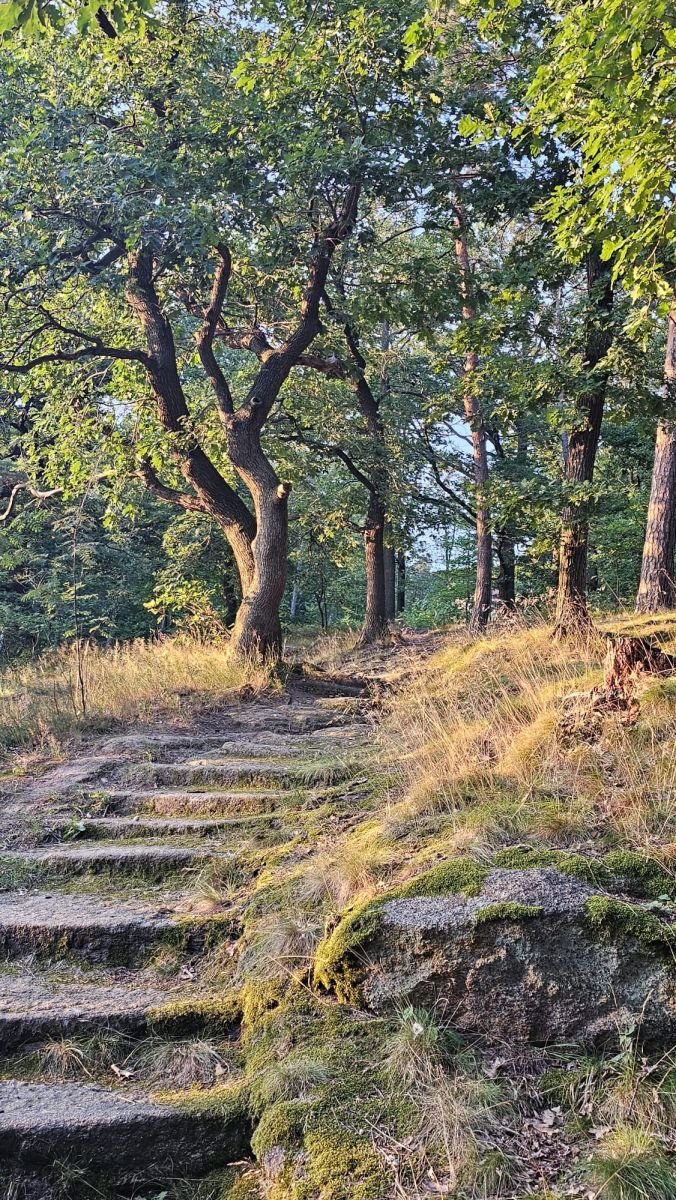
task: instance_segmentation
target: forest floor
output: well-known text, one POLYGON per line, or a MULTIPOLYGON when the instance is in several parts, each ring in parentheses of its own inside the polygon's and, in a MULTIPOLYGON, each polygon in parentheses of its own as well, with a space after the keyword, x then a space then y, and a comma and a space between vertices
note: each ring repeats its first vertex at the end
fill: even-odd
MULTIPOLYGON (((647 1055, 635 1027, 622 1028, 613 1047, 515 1044, 457 1030, 443 1010, 400 1005, 383 1014, 340 1001, 318 982, 317 968, 343 915, 403 889, 438 895, 439 869, 544 866, 608 882, 611 858, 634 880, 638 902, 672 920, 676 847, 676 679, 644 679, 631 722, 612 712, 595 723, 570 721, 571 693, 583 694, 602 678, 603 641, 560 648, 542 626, 499 632, 472 644, 462 635, 408 634, 382 651, 337 653, 267 689, 264 680, 176 707, 161 701, 159 717, 128 714, 128 726, 105 732, 82 731, 69 749, 50 745, 17 754, 0 783, 0 1042, 0 1184, 9 1200, 90 1200, 95 1197, 153 1200, 380 1200, 437 1195, 480 1197, 600 1195, 616 1200, 673 1200, 676 1061, 669 1049, 647 1055)), ((667 647, 676 639, 676 621, 625 619, 611 628, 657 635, 667 647)))

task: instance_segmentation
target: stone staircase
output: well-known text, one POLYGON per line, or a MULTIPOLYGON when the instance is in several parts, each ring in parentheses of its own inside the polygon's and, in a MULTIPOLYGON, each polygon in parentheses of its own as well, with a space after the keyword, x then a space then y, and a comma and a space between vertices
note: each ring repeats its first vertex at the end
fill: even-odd
POLYGON ((100 740, 88 753, 5 795, 0 803, 0 1049, 0 1196, 15 1200, 78 1200, 81 1195, 172 1197, 175 1181, 198 1181, 230 1164, 246 1173, 251 1129, 238 1078, 237 1018, 219 1009, 219 989, 201 978, 200 962, 211 947, 236 949, 242 926, 242 908, 226 901, 204 912, 195 901, 201 878, 237 866, 241 853, 291 852, 320 807, 355 775, 367 731, 356 709, 355 687, 331 689, 323 682, 316 695, 303 686, 280 698, 231 707, 188 729, 139 732, 100 740), (166 1060, 191 1037, 208 1049, 216 1068, 193 1085, 178 1086, 170 1064, 165 1079, 139 1065, 138 1050, 159 1041, 166 1060), (113 1049, 92 1060, 82 1048, 99 1043, 113 1049))

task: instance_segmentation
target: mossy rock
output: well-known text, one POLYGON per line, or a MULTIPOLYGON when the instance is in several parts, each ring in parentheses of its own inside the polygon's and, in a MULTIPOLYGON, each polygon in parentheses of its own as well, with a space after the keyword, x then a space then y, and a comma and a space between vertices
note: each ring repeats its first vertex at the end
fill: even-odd
POLYGON ((335 991, 340 1000, 359 1004, 361 1000, 360 988, 351 965, 361 946, 377 933, 384 905, 392 901, 428 896, 440 896, 451 894, 476 895, 480 890, 488 869, 468 858, 456 858, 431 869, 410 881, 385 893, 380 897, 360 903, 347 910, 334 930, 327 935, 317 949, 314 967, 314 980, 316 985, 335 991))
MULTIPOLYGON (((670 924, 652 912, 602 894, 580 876, 577 869, 565 871, 548 866, 488 870, 479 893, 448 892, 443 895, 393 893, 352 910, 321 945, 314 978, 339 997, 382 1013, 402 1004, 431 1008, 438 1004, 454 1014, 454 1025, 462 1032, 538 1043, 570 1038, 592 1043, 615 1041, 628 1019, 635 1020, 645 1041, 667 1046, 676 1041, 676 977, 673 960, 674 934, 670 924)), ((602 865, 608 879, 614 866, 627 870, 626 857, 602 865)), ((643 881, 656 879, 647 869, 636 873, 643 881)))

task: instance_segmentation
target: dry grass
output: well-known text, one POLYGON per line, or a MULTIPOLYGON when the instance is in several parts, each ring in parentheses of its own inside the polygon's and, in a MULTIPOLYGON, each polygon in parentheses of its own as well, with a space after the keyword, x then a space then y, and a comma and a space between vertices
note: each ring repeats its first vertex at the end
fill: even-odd
POLYGON ((68 646, 24 666, 0 672, 0 749, 28 745, 41 745, 80 729, 146 718, 151 715, 181 711, 191 704, 214 701, 245 686, 259 692, 272 685, 269 668, 236 661, 227 654, 227 643, 204 645, 188 639, 179 638, 150 642, 138 641, 106 649, 89 643, 81 653, 81 684, 74 650, 68 646))
MULTIPOLYGON (((646 678, 640 686, 640 717, 634 726, 623 725, 616 716, 608 715, 597 737, 566 743, 557 732, 564 696, 591 689, 601 681, 605 646, 601 637, 585 643, 563 644, 553 641, 550 627, 524 627, 472 642, 462 635, 455 636, 395 698, 383 727, 384 757, 397 751, 403 778, 401 797, 381 818, 382 846, 393 845, 417 867, 444 852, 483 851, 525 839, 546 846, 576 846, 591 838, 646 850, 667 850, 676 840, 676 680, 646 678)), ((676 640, 676 617, 620 618, 603 626, 608 632, 659 633, 667 647, 676 640)))

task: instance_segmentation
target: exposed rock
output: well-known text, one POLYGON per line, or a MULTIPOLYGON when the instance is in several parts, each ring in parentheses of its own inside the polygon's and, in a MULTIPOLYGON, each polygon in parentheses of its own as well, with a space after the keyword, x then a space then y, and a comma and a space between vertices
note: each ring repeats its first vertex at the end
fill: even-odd
POLYGON ((608 897, 582 882, 553 869, 490 870, 478 895, 391 899, 370 907, 361 923, 352 916, 350 940, 334 936, 333 944, 341 947, 341 956, 332 962, 325 953, 320 982, 331 985, 345 999, 358 1000, 377 1012, 405 1003, 437 1008, 457 1028, 503 1039, 544 1043, 571 1038, 592 1042, 612 1040, 628 1025, 638 1026, 645 1041, 672 1046, 676 1038, 676 971, 673 964, 673 927, 639 907, 608 897))

